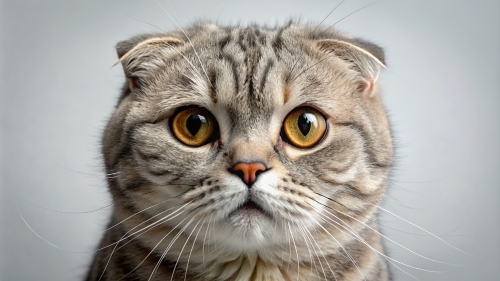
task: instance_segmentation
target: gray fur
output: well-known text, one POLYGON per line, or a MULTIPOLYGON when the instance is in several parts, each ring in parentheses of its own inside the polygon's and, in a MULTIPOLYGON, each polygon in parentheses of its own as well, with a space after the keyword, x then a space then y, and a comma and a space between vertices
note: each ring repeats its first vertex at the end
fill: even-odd
POLYGON ((115 205, 110 226, 117 225, 105 233, 101 247, 123 240, 97 253, 86 280, 117 280, 171 280, 300 280, 389 280, 389 275, 380 236, 376 231, 376 205, 380 203, 386 188, 393 154, 392 141, 376 78, 385 61, 382 50, 374 44, 321 27, 291 23, 273 28, 254 25, 223 27, 201 23, 184 30, 191 42, 179 30, 168 34, 141 35, 117 44, 117 51, 129 82, 105 130, 103 141, 103 153, 107 172, 119 174, 107 181, 115 205), (220 133, 219 140, 200 147, 189 147, 177 140, 170 131, 168 120, 177 109, 189 105, 203 107, 216 117, 220 133), (327 133, 318 144, 308 149, 296 148, 280 139, 281 124, 290 111, 304 105, 314 107, 324 114, 328 123, 327 133), (270 169, 262 173, 250 189, 235 175, 227 170, 240 161, 265 163, 270 169), (249 194, 265 210, 265 214, 243 216, 233 214, 249 194), (368 80, 373 86, 369 96, 360 94, 360 85, 368 80), (126 237, 148 225, 152 227, 126 237))

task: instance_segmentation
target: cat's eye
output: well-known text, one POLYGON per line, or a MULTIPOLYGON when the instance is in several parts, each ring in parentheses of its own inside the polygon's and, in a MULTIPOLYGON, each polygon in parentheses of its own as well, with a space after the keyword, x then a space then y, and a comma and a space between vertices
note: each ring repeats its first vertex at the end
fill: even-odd
POLYGON ((202 108, 196 107, 190 107, 186 108, 183 108, 177 112, 175 114, 171 119, 170 125, 172 133, 178 140, 187 145, 197 147, 208 143, 213 140, 217 129, 217 124, 214 117, 209 112, 202 108))
POLYGON ((315 145, 322 139, 326 132, 327 127, 325 119, 321 113, 310 107, 301 107, 290 112, 284 121, 282 129, 282 138, 287 142, 299 148, 309 148, 315 145))

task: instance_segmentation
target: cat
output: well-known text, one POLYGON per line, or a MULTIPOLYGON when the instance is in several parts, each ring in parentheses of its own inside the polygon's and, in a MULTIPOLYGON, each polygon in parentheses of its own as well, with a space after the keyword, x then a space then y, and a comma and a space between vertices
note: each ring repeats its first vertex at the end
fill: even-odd
POLYGON ((127 80, 118 103, 104 131, 102 150, 109 186, 114 203, 110 225, 105 233, 85 280, 351 280, 390 280, 388 261, 377 226, 377 207, 385 194, 393 156, 393 144, 388 120, 382 104, 378 77, 386 62, 381 47, 363 39, 351 37, 326 26, 290 22, 276 27, 258 26, 220 26, 210 23, 199 23, 185 29, 164 33, 139 35, 117 44, 117 52, 127 80))

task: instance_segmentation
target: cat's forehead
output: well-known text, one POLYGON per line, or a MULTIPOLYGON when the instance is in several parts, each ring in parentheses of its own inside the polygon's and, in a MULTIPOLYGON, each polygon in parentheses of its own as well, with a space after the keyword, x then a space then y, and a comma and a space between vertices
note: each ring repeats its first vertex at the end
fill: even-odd
POLYGON ((282 117, 295 108, 304 105, 317 107, 328 115, 339 105, 343 105, 345 114, 349 114, 350 110, 346 105, 358 103, 363 90, 368 89, 373 93, 373 87, 366 87, 375 83, 384 58, 380 48, 363 40, 346 36, 328 28, 291 23, 273 28, 253 25, 244 27, 240 26, 222 27, 211 24, 203 24, 165 34, 140 35, 119 43, 116 48, 129 82, 129 88, 137 93, 137 97, 146 102, 155 116, 162 112, 171 112, 183 106, 195 106, 204 107, 216 115, 220 113, 225 115, 232 123, 247 126, 268 121, 277 115, 282 117))
POLYGON ((283 71, 284 66, 280 62, 275 52, 271 51, 271 44, 272 32, 261 31, 256 27, 249 27, 244 29, 235 29, 223 32, 222 37, 216 43, 218 51, 209 62, 210 67, 214 70, 214 96, 219 108, 226 109, 232 120, 251 119, 251 120, 268 119, 277 108, 283 105, 282 93, 286 83, 283 71))
POLYGON ((317 63, 317 55, 308 46, 310 39, 303 35, 304 29, 284 27, 273 29, 257 26, 251 26, 243 28, 233 27, 222 28, 210 26, 203 26, 191 32, 189 44, 178 49, 178 54, 169 66, 162 68, 156 79, 157 83, 153 92, 158 92, 164 100, 163 104, 175 107, 191 103, 216 110, 225 110, 232 120, 268 120, 275 111, 296 106, 302 103, 323 104, 334 97, 330 94, 348 80, 345 75, 333 75, 332 65, 325 66, 317 63))

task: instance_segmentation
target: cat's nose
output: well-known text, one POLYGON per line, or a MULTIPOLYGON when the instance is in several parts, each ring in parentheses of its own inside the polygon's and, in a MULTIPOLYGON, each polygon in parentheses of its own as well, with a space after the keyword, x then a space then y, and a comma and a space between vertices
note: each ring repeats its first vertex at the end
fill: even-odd
POLYGON ((263 172, 267 170, 267 167, 262 163, 258 162, 248 163, 241 162, 236 164, 231 168, 227 170, 229 171, 229 172, 239 176, 245 184, 249 187, 254 183, 259 175, 263 172))

